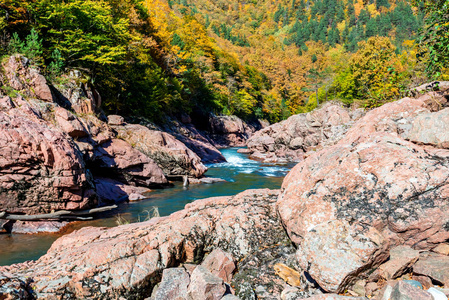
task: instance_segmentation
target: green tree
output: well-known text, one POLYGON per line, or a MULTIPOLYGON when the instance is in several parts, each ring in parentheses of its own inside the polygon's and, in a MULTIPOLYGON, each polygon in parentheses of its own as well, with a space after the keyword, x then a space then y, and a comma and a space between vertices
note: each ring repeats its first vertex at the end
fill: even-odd
POLYGON ((422 9, 426 13, 424 30, 423 28, 420 38, 420 44, 422 51, 428 55, 427 66, 427 70, 430 75, 437 77, 441 74, 442 69, 447 67, 449 63, 449 1, 445 0, 433 0, 419 1, 415 0, 414 3, 422 9))

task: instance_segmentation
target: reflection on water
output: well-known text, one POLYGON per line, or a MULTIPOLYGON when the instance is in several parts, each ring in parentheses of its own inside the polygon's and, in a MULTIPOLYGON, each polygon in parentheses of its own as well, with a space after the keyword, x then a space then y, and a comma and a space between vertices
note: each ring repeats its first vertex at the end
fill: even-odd
POLYGON ((228 181, 212 184, 191 185, 185 189, 181 183, 176 183, 174 187, 160 190, 153 191, 150 198, 142 201, 122 204, 115 210, 102 215, 100 219, 83 222, 77 222, 70 226, 64 233, 54 234, 25 235, 13 234, 0 234, 0 266, 38 258, 48 250, 52 242, 63 234, 87 226, 102 226, 109 227, 116 226, 117 214, 133 223, 147 218, 147 212, 152 206, 157 206, 162 217, 184 208, 186 204, 198 199, 219 196, 233 195, 247 189, 268 188, 273 189, 280 188, 282 180, 292 165, 284 165, 264 164, 248 159, 246 155, 237 153, 237 148, 231 148, 221 150, 228 162, 208 165, 207 176, 221 178, 228 181))

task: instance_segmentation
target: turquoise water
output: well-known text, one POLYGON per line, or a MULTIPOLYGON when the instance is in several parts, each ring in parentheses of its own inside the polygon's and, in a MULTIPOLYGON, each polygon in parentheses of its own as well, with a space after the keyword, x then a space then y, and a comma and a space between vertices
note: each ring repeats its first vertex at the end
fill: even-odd
POLYGON ((184 188, 181 183, 176 183, 174 187, 155 191, 150 194, 150 198, 137 202, 120 204, 119 208, 107 214, 103 214, 100 219, 76 223, 63 233, 55 234, 40 234, 34 235, 12 234, 0 234, 0 265, 6 265, 36 259, 45 254, 53 242, 62 235, 85 226, 100 226, 111 227, 117 225, 117 214, 131 223, 146 219, 149 210, 153 207, 157 207, 161 216, 165 216, 184 208, 186 204, 198 199, 219 196, 233 195, 247 189, 266 188, 275 189, 280 188, 283 178, 293 165, 284 165, 264 164, 248 159, 246 155, 237 153, 238 148, 221 149, 226 159, 226 163, 213 164, 208 166, 207 177, 225 178, 226 182, 210 184, 197 184, 184 188))

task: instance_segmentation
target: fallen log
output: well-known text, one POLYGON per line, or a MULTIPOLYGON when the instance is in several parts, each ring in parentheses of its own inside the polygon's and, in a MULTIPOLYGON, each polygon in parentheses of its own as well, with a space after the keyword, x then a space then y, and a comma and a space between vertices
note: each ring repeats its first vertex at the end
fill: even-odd
POLYGON ((4 219, 18 221, 33 221, 42 220, 65 219, 71 219, 84 220, 93 219, 90 217, 81 217, 95 213, 109 211, 114 209, 118 207, 116 204, 111 206, 107 206, 85 210, 79 211, 71 211, 63 210, 51 213, 46 214, 30 215, 21 215, 9 214, 5 212, 0 213, 0 219, 4 219))

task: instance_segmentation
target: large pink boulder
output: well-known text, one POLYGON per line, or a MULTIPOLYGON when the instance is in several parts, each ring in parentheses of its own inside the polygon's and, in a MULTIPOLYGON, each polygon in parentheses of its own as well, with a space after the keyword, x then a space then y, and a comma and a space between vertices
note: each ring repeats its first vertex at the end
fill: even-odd
POLYGON ((56 107, 54 112, 55 114, 55 119, 58 127, 72 137, 75 138, 86 136, 89 134, 86 129, 78 118, 72 113, 65 109, 61 107, 56 107))
POLYGON ((201 158, 180 141, 170 134, 161 131, 151 130, 144 126, 134 124, 130 124, 125 126, 115 126, 114 128, 118 133, 118 137, 133 145, 135 149, 140 151, 155 161, 166 175, 188 175, 194 177, 201 177, 208 169, 201 163, 201 158))
POLYGON ((167 180, 163 172, 153 160, 131 146, 131 145, 124 141, 119 139, 113 139, 100 145, 95 149, 93 159, 93 164, 96 165, 97 172, 102 173, 107 172, 109 176, 113 175, 122 181, 129 184, 135 184, 148 187, 167 184, 167 180))
MULTIPOLYGON (((424 100, 407 98, 372 110, 359 120, 337 144, 313 154, 294 168, 284 180, 278 204, 279 213, 290 237, 298 246, 297 256, 300 264, 326 291, 341 292, 358 276, 364 276, 388 258, 390 248, 396 245, 409 245, 416 249, 430 249, 449 238, 448 224, 449 170, 449 151, 429 146, 421 146, 406 140, 416 119, 422 114, 430 113, 424 100)), ((438 128, 434 127, 432 134, 439 135, 438 128)))
POLYGON ((96 199, 91 179, 86 171, 84 163, 79 152, 71 141, 60 131, 50 128, 49 124, 43 120, 24 102, 20 107, 10 109, 6 112, 0 112, 0 209, 13 213, 25 213, 29 214, 42 213, 65 209, 72 210, 91 208, 96 205, 96 199))

